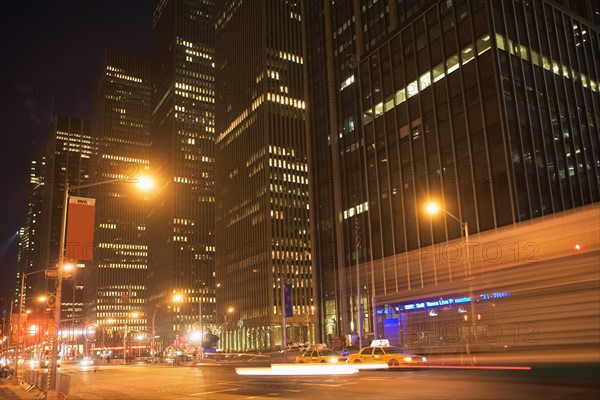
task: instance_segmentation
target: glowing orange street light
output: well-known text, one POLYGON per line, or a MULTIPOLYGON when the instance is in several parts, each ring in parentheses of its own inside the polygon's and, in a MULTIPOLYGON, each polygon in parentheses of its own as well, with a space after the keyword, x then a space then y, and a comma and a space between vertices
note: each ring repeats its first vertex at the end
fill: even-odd
POLYGON ((182 295, 180 294, 174 294, 173 298, 173 302, 178 303, 184 302, 182 301, 184 300, 182 295))
POLYGON ((148 191, 154 188, 154 180, 147 176, 143 176, 138 179, 137 184, 140 189, 144 191, 148 191))
POLYGON ((439 212, 440 210, 440 208, 438 204, 433 202, 428 202, 425 208, 428 214, 433 215, 439 212))
MULTIPOLYGON (((123 364, 126 364, 126 344, 128 332, 128 330, 127 319, 125 322, 125 328, 123 340, 123 364)), ((135 319, 139 318, 141 314, 137 311, 133 311, 130 315, 131 318, 135 319)))

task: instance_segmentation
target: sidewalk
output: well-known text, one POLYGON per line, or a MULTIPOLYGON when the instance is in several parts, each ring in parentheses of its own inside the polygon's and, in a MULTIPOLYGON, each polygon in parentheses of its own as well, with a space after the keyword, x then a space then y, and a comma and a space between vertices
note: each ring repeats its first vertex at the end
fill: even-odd
POLYGON ((34 388, 32 391, 28 392, 22 387, 17 383, 17 379, 13 377, 12 379, 0 378, 0 400, 34 400, 40 392, 34 388))

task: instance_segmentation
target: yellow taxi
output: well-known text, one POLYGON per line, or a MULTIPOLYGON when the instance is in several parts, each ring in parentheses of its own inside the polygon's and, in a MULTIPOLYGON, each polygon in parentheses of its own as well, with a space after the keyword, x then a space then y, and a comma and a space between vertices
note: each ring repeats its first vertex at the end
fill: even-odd
POLYGON ((295 363, 301 364, 308 363, 334 363, 343 362, 347 359, 334 351, 330 349, 315 349, 311 350, 308 350, 301 354, 295 359, 295 363))
POLYGON ((373 345, 373 342, 372 345, 361 349, 358 353, 349 355, 346 363, 356 364, 365 363, 386 364, 390 367, 413 365, 424 365, 427 361, 426 357, 422 356, 409 354, 401 348, 382 343, 375 343, 380 345, 373 345))

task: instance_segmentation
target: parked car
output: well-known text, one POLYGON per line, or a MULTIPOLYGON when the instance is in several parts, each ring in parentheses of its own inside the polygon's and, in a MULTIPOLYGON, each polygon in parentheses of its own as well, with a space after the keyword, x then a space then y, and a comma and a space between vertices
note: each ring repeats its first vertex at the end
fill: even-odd
POLYGON ((301 354, 295 359, 295 363, 301 364, 306 363, 332 363, 345 362, 346 358, 341 356, 341 355, 333 350, 329 349, 317 349, 313 350, 308 350, 301 354))
POLYGON ((350 355, 347 360, 347 363, 359 364, 360 363, 369 363, 386 364, 391 367, 403 365, 424 365, 427 361, 426 357, 417 355, 410 354, 398 347, 392 346, 369 346, 361 349, 358 353, 350 355))

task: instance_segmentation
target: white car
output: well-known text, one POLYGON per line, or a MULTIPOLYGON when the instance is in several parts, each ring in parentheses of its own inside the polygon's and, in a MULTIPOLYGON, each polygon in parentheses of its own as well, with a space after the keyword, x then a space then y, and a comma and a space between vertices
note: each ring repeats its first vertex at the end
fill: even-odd
POLYGON ((94 361, 92 358, 88 357, 85 357, 79 361, 79 365, 82 367, 94 366, 94 361))

